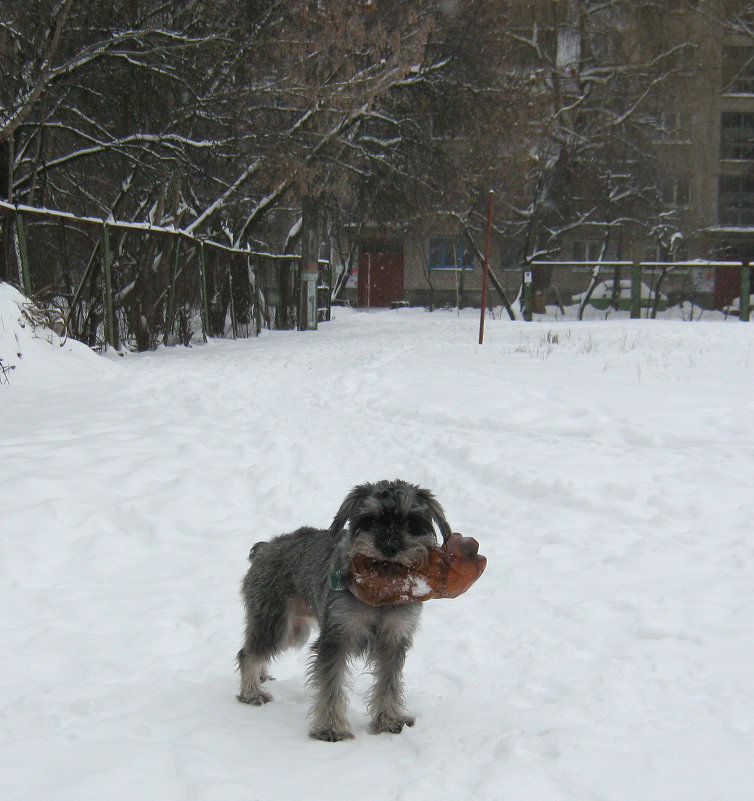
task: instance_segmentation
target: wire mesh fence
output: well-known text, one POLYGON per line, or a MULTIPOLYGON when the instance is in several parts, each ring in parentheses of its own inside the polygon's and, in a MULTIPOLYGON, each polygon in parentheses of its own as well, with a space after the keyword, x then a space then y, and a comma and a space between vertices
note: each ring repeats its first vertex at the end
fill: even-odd
MULTIPOLYGON (((68 334, 94 347, 119 347, 124 341, 143 351, 159 344, 188 344, 202 337, 252 337, 265 328, 293 328, 298 320, 300 254, 276 254, 232 247, 169 227, 80 216, 60 211, 0 202, 0 219, 6 243, 6 262, 17 264, 19 285, 39 304, 60 309, 68 334)), ((329 319, 331 273, 328 262, 320 259, 318 318, 329 319)))

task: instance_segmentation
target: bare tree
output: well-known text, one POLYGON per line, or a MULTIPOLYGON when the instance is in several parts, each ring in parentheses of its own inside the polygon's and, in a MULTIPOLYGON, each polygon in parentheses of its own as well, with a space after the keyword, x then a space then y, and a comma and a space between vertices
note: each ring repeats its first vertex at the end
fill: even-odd
MULTIPOLYGON (((586 228, 600 233, 608 247, 619 251, 626 225, 659 232, 674 224, 672 210, 663 202, 649 153, 652 131, 651 105, 683 68, 682 56, 694 43, 676 35, 652 41, 625 32, 642 30, 643 16, 658 10, 651 0, 574 0, 536 4, 534 18, 522 19, 532 5, 505 0, 433 0, 321 3, 299 0, 239 3, 234 0, 132 0, 91 4, 72 0, 43 0, 27 5, 0 0, 0 64, 8 78, 0 88, 0 192, 12 201, 61 207, 73 212, 171 225, 201 236, 219 237, 233 246, 278 250, 298 245, 303 197, 310 198, 328 219, 324 230, 370 222, 398 225, 402 231, 425 232, 450 221, 479 250, 488 189, 496 190, 496 236, 505 260, 521 264, 558 251, 569 232, 586 228)), ((115 243, 121 321, 142 348, 154 346, 162 326, 165 266, 175 251, 160 240, 137 244, 126 234, 115 243)), ((221 322, 230 297, 231 267, 221 260, 207 265, 215 318, 221 322)), ((68 262, 94 263, 99 244, 96 238, 67 238, 68 262)), ((285 294, 294 298, 294 274, 284 269, 285 294)), ((540 295, 550 278, 537 270, 534 287, 540 295)), ((89 330, 96 331, 98 309, 92 299, 89 330)), ((96 271, 90 271, 91 298, 96 298, 96 271)), ((749 24, 741 9, 737 25, 749 24)))
MULTIPOLYGON (((356 169, 352 146, 354 127, 419 64, 432 23, 429 4, 343 2, 332 8, 308 2, 237 3, 226 0, 177 0, 90 4, 46 1, 32 7, 2 7, 0 55, 10 79, 3 86, 0 133, 8 199, 60 206, 78 213, 121 217, 180 227, 194 234, 228 236, 233 246, 253 242, 274 247, 292 224, 287 206, 297 206, 303 193, 316 196, 339 181, 338 175, 356 169)), ((120 299, 130 296, 130 324, 143 348, 155 343, 155 272, 164 256, 157 242, 133 256, 132 275, 121 269, 120 299)), ((228 272, 214 281, 218 304, 227 293, 228 272)))
MULTIPOLYGON (((544 4, 537 23, 511 32, 526 55, 531 72, 541 84, 541 98, 547 99, 547 113, 543 115, 536 142, 537 162, 530 174, 528 199, 511 222, 511 236, 520 238, 522 260, 526 262, 558 255, 567 236, 579 232, 602 241, 602 258, 625 259, 624 243, 645 240, 673 224, 674 202, 662 192, 662 176, 652 152, 661 123, 656 110, 678 80, 684 77, 686 60, 699 44, 694 32, 670 6, 646 0, 569 0, 544 4)), ((542 307, 552 272, 539 266, 533 269, 534 301, 542 307)), ((620 275, 615 272, 613 288, 620 288, 620 275)))

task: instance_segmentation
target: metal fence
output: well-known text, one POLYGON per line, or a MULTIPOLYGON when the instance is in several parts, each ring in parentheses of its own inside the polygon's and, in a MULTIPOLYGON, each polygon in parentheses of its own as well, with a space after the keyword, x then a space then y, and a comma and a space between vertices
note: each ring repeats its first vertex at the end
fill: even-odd
MULTIPOLYGON (((711 273, 715 279, 706 291, 721 308, 727 303, 715 295, 719 279, 724 273, 730 284, 731 275, 734 281, 728 288, 730 296, 727 306, 738 294, 739 304, 736 310, 742 321, 750 321, 751 264, 746 261, 722 261, 699 259, 675 262, 641 261, 532 261, 531 267, 551 270, 554 277, 561 271, 582 271, 587 273, 589 283, 573 298, 579 305, 579 319, 588 304, 597 308, 629 311, 631 318, 654 317, 667 306, 667 299, 663 293, 667 281, 683 274, 687 275, 693 271, 711 273), (603 290, 602 294, 594 292, 599 287, 603 290)), ((524 317, 530 320, 534 312, 533 275, 531 269, 524 271, 523 294, 524 317)), ((691 300, 693 295, 705 294, 698 286, 692 293, 686 292, 686 299, 691 300)))
MULTIPOLYGON (((134 339, 141 349, 158 343, 189 343, 193 336, 248 336, 258 334, 262 328, 293 328, 299 316, 301 255, 293 253, 277 254, 233 247, 171 227, 75 215, 68 212, 0 202, 0 217, 12 242, 20 286, 28 297, 60 308, 69 334, 93 346, 109 345, 117 349, 125 339, 134 339)), ((331 266, 325 259, 318 262, 317 320, 330 319, 331 266)))

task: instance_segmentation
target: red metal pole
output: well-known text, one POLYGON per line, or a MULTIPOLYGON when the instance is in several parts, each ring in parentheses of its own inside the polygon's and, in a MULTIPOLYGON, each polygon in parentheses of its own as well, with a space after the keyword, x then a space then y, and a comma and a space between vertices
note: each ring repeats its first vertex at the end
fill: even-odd
POLYGON ((486 243, 483 270, 482 296, 481 301, 479 339, 479 345, 483 344, 484 336, 484 326, 487 301, 487 294, 489 263, 492 215, 494 191, 490 189, 488 199, 487 227, 486 234, 486 243))

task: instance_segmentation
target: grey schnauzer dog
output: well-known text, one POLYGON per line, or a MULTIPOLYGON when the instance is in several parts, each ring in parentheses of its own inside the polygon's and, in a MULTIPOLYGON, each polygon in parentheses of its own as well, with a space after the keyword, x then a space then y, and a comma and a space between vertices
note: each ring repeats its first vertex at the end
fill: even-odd
POLYGON ((422 603, 368 607, 349 592, 331 588, 330 576, 346 573, 355 553, 412 567, 426 563, 430 547, 436 544, 435 524, 445 539, 451 533, 442 508, 430 491, 400 480, 360 484, 347 495, 328 530, 304 527, 253 546, 249 556, 251 565, 241 585, 246 614, 245 642, 237 657, 241 677, 239 701, 260 706, 273 698, 261 685, 268 677, 268 662, 289 647, 301 647, 307 642, 313 622, 319 625, 319 634, 311 649, 309 685, 315 699, 310 714, 310 736, 332 742, 352 737, 347 717, 346 687, 350 660, 362 655, 373 669, 374 683, 367 703, 371 717, 370 732, 399 732, 416 721, 405 711, 402 670, 418 624, 422 603))

